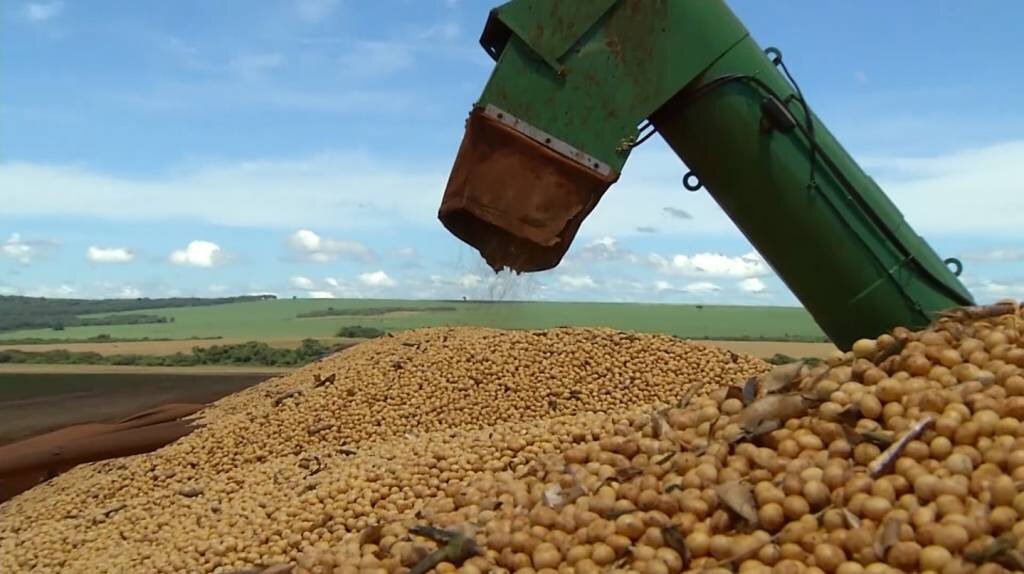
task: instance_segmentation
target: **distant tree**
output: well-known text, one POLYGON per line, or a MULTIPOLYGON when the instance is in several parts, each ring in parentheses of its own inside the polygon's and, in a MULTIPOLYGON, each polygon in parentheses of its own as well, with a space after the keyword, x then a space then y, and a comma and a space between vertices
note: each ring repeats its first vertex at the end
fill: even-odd
POLYGON ((131 314, 133 312, 154 309, 216 305, 239 302, 258 301, 276 299, 271 295, 203 299, 199 298, 178 298, 150 299, 146 298, 93 300, 79 299, 56 299, 15 296, 0 296, 0 331, 28 329, 53 328, 58 325, 63 326, 133 324, 152 322, 165 322, 166 318, 150 315, 131 314), (86 315, 97 315, 108 314, 100 317, 86 317, 86 315))
POLYGON ((339 330, 335 336, 349 338, 375 338, 380 337, 386 334, 386 332, 377 328, 358 325, 354 325, 352 326, 345 326, 339 329, 339 330))

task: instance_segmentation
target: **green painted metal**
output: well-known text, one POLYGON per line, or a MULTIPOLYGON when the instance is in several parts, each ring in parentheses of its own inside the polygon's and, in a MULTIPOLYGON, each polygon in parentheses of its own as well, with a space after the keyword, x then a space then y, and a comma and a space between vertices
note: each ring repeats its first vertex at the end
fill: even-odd
MULTIPOLYGON (((619 0, 589 25, 577 23, 590 21, 592 13, 574 12, 564 7, 587 3, 570 0, 513 0, 494 11, 481 43, 499 52, 497 65, 477 105, 492 104, 609 164, 615 171, 620 171, 629 153, 621 145, 637 135, 637 125, 713 61, 746 35, 744 27, 728 10, 704 9, 704 1, 619 0), (579 36, 559 58, 560 71, 547 62, 542 54, 552 45, 562 47, 569 42, 562 30, 571 30, 579 36), (533 30, 541 27, 549 34, 561 34, 557 42, 537 45, 532 36, 521 37, 514 30, 533 30), (572 13, 581 18, 575 23, 565 15, 572 13)), ((718 2, 706 2, 709 9, 718 2)))
POLYGON ((498 62, 476 106, 493 105, 599 159, 620 172, 630 152, 640 121, 647 117, 837 345, 847 349, 856 338, 877 335, 898 325, 922 327, 940 310, 973 303, 971 295, 928 244, 909 227, 897 208, 812 113, 809 123, 795 91, 722 0, 622 0, 594 3, 584 10, 576 0, 514 0, 493 11, 481 41, 498 62), (775 114, 766 112, 765 101, 775 102, 775 114))
POLYGON ((552 2, 548 0, 520 0, 508 3, 491 11, 485 31, 486 45, 491 50, 500 51, 500 46, 506 42, 510 34, 514 34, 524 42, 557 73, 563 69, 559 60, 618 0, 591 0, 579 2, 552 2), (505 32, 495 28, 498 22, 505 27, 505 32))
MULTIPOLYGON (((811 141, 800 129, 784 132, 763 128, 762 100, 773 92, 782 102, 796 93, 752 38, 747 38, 708 68, 699 79, 652 116, 652 122, 681 159, 696 173, 704 186, 838 346, 848 348, 857 338, 876 335, 899 325, 921 327, 931 321, 935 312, 972 302, 971 295, 927 243, 910 228, 896 207, 812 113, 816 185, 810 185, 811 141), (738 78, 716 84, 715 78, 738 78), (755 76, 762 84, 741 78, 755 76)), ((788 109, 793 119, 806 128, 804 109, 792 99, 788 109)))

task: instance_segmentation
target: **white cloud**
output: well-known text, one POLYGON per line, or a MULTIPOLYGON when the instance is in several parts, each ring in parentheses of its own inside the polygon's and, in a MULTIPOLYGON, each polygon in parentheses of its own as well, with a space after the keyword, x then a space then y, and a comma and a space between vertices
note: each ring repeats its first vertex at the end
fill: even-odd
MULTIPOLYGON (((437 208, 448 177, 448 164, 402 164, 355 151, 339 151, 288 161, 243 161, 204 166, 153 178, 119 177, 81 167, 15 162, 0 162, 0 198, 8 217, 49 217, 68 215, 132 221, 183 219, 223 225, 299 229, 335 228, 341 220, 349 231, 390 229, 412 226, 435 228, 437 208)), ((861 161, 920 234, 929 235, 961 232, 1012 233, 1019 231, 1019 213, 1024 211, 1024 197, 1019 182, 1024 181, 1024 140, 990 147, 925 158, 868 158, 861 161)), ((587 235, 621 237, 637 234, 636 225, 666 217, 662 211, 666 197, 693 217, 675 233, 743 239, 736 227, 707 193, 686 194, 680 191, 678 158, 663 144, 653 140, 634 152, 621 179, 602 199, 583 227, 587 235)), ((375 95, 365 102, 377 102, 375 95)))
POLYGON ((124 286, 118 294, 118 298, 127 299, 136 299, 142 297, 142 292, 138 288, 131 286, 124 286))
POLYGON ((966 278, 964 283, 977 298, 982 301, 990 301, 1000 299, 1024 299, 1024 282, 1016 281, 1004 278, 996 279, 984 279, 966 278))
POLYGON ((25 265, 30 264, 37 251, 31 243, 23 240, 19 233, 12 233, 6 241, 0 245, 0 250, 5 256, 25 265))
MULTIPOLYGON (((1021 213, 1024 209, 1024 139, 999 144, 924 157, 873 157, 859 154, 854 158, 874 178, 915 229, 927 238, 966 232, 982 234, 1019 234, 1021 213)), ((675 232, 692 236, 726 236, 742 239, 735 225, 706 192, 690 193, 683 191, 679 176, 681 163, 664 143, 654 138, 632 153, 620 179, 603 197, 583 226, 588 234, 623 236, 634 232, 638 223, 656 221, 668 213, 661 210, 667 198, 673 198, 673 205, 692 216, 675 232)))
POLYGON ((324 238, 309 229, 300 229, 289 237, 288 243, 296 255, 301 258, 323 263, 341 258, 357 260, 366 262, 374 260, 374 254, 370 249, 361 243, 354 241, 340 240, 324 238))
POLYGON ((436 273, 425 272, 403 276, 402 289, 408 296, 425 299, 449 299, 465 297, 472 300, 488 300, 492 301, 511 300, 534 300, 543 298, 545 274, 521 274, 505 271, 493 273, 482 262, 479 271, 465 272, 449 276, 436 273))
POLYGON ((188 170, 164 178, 134 179, 107 175, 76 166, 56 166, 19 162, 0 162, 0 198, 6 217, 51 217, 67 215, 137 222, 146 221, 188 220, 221 225, 301 229, 336 227, 341 220, 349 230, 377 230, 414 225, 433 228, 436 224, 436 214, 447 176, 446 167, 385 164, 359 152, 320 155, 297 161, 255 161, 228 163, 188 170))
POLYGON ((412 247, 404 247, 404 248, 397 249, 395 253, 398 257, 411 258, 417 257, 418 253, 416 249, 412 247))
POLYGON ((340 280, 333 277, 325 277, 324 282, 329 286, 329 290, 335 297, 346 298, 360 298, 364 296, 358 287, 345 280, 340 280))
POLYGON ((483 278, 481 276, 474 274, 465 274, 457 279, 457 283, 460 287, 467 288, 473 288, 479 286, 483 282, 483 278))
POLYGON ((291 286, 298 289, 308 290, 312 290, 316 288, 316 284, 312 279, 302 276, 292 276, 289 281, 291 286))
POLYGON ((721 287, 711 282, 704 281, 702 282, 697 282, 691 283, 683 287, 682 290, 688 293, 697 294, 709 294, 721 291, 721 287))
POLYGON ((119 247, 109 247, 109 248, 94 246, 89 246, 86 253, 86 258, 93 263, 126 263, 134 260, 134 253, 125 248, 119 247))
POLYGON ((325 277, 322 281, 318 281, 312 278, 297 275, 289 278, 289 284, 291 288, 298 290, 305 291, 307 297, 314 298, 360 298, 364 295, 355 286, 345 281, 332 277, 325 277))
POLYGON ((1024 260, 1024 249, 993 249, 988 251, 968 253, 963 256, 964 260, 984 262, 1011 262, 1024 260))
POLYGON ((649 263, 660 272, 668 274, 695 277, 734 278, 747 278, 771 275, 771 269, 756 252, 750 252, 740 257, 732 257, 716 253, 699 253, 692 256, 678 254, 669 259, 657 254, 651 254, 648 259, 649 263))
POLYGON ((28 2, 24 7, 23 15, 30 21, 35 22, 42 22, 57 18, 62 12, 65 4, 61 1, 57 0, 46 2, 28 2))
MULTIPOLYGON (((702 281, 694 282, 678 287, 668 281, 662 280, 656 280, 653 284, 654 292, 660 294, 669 293, 673 292, 678 293, 684 293, 696 295, 706 295, 720 292, 723 289, 718 285, 708 281, 702 281)), ((642 297, 643 292, 636 293, 642 297)), ((632 300, 638 300, 635 296, 632 300)), ((634 292, 638 289, 632 289, 634 292)))
POLYGON ((1020 215, 1024 208, 1024 140, 955 152, 939 156, 906 158, 892 157, 866 158, 860 163, 878 179, 881 186, 903 213, 915 230, 927 236, 965 232, 978 233, 1019 232, 1020 215))
POLYGON ((731 234, 740 237, 734 225, 707 192, 689 193, 683 189, 680 179, 681 160, 658 138, 653 138, 631 154, 620 179, 602 198, 582 227, 588 234, 599 235, 606 234, 621 237, 637 233, 636 226, 651 222, 665 222, 665 231, 696 236, 731 234), (673 205, 670 211, 662 209, 669 200, 673 205), (686 221, 683 213, 690 216, 686 221))
POLYGON ((762 280, 752 277, 740 281, 738 285, 741 290, 747 293, 764 293, 767 289, 766 285, 762 280))
POLYGON ((641 258, 626 248, 622 247, 618 239, 610 235, 603 235, 588 241, 568 254, 565 261, 569 264, 611 261, 625 261, 629 263, 637 263, 641 258))
POLYGON ((401 70, 409 68, 414 63, 413 46, 405 43, 380 41, 358 41, 348 47, 341 61, 342 68, 346 75, 360 77, 378 77, 391 75, 401 70))
POLYGON ((383 271, 374 271, 376 272, 361 273, 358 278, 362 284, 373 287, 393 287, 397 285, 397 282, 391 278, 383 271))
POLYGON ((311 23, 316 23, 322 21, 333 13, 338 4, 338 0, 294 0, 294 6, 297 16, 302 20, 311 23))
POLYGON ((438 39, 446 41, 451 41, 457 39, 461 33, 461 29, 457 21, 445 21, 433 26, 425 28, 418 34, 418 38, 422 40, 429 40, 438 39))
POLYGON ((224 262, 225 255, 222 249, 216 244, 208 241, 199 240, 189 242, 186 248, 173 251, 170 256, 170 261, 175 264, 207 268, 213 267, 224 262))
POLYGON ((56 287, 46 286, 38 286, 25 290, 24 294, 31 297, 60 298, 73 298, 78 292, 74 286, 67 284, 62 284, 56 287))
POLYGON ((558 277, 558 284, 563 287, 572 290, 588 288, 593 288, 597 286, 594 280, 588 275, 562 275, 558 277))

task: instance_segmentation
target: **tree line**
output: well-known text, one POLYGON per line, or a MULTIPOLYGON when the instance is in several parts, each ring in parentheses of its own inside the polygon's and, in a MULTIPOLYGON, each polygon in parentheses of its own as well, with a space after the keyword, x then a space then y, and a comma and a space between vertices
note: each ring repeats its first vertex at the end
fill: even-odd
POLYGON ((61 349, 39 352, 16 350, 0 351, 0 363, 43 364, 87 364, 110 365, 163 366, 177 367, 182 366, 249 365, 275 367, 290 367, 299 366, 322 358, 345 347, 343 344, 327 345, 318 340, 309 338, 302 341, 299 347, 292 349, 276 348, 262 342, 252 341, 238 344, 195 347, 188 353, 181 352, 165 355, 120 354, 104 355, 93 352, 78 352, 61 349))
POLYGON ((247 296, 216 298, 148 298, 126 299, 57 299, 17 296, 0 296, 0 331, 50 328, 59 330, 67 327, 78 326, 117 325, 162 322, 167 322, 173 319, 152 314, 136 313, 95 317, 81 317, 85 315, 98 315, 171 308, 204 306, 277 299, 272 295, 247 296))

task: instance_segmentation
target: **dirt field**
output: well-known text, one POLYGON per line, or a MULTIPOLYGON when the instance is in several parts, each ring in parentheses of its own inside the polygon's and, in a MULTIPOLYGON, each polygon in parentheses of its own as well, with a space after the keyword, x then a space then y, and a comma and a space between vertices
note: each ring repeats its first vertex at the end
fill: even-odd
POLYGON ((0 444, 78 423, 113 421, 162 404, 175 402, 206 403, 280 374, 274 371, 267 372, 237 371, 204 372, 187 369, 165 370, 153 369, 143 372, 139 369, 110 372, 60 369, 53 366, 33 365, 33 367, 47 367, 50 372, 22 372, 0 371, 0 444))
MULTIPOLYGON (((276 375, 290 371, 290 368, 282 367, 248 366, 226 366, 166 367, 127 366, 102 365, 24 364, 0 364, 0 375, 9 374, 48 374, 73 375, 86 374, 123 375, 168 375, 201 376, 269 374, 276 375)), ((0 401, 4 396, 3 387, 0 387, 0 401)))
MULTIPOLYGON (((0 346, 0 350, 15 349, 32 352, 41 352, 58 349, 64 349, 74 352, 95 352, 103 355, 124 354, 157 355, 172 354, 178 352, 189 353, 194 346, 202 347, 242 343, 243 339, 199 339, 195 340, 161 341, 144 341, 113 343, 75 343, 0 346)), ((827 343, 811 343, 756 341, 705 341, 734 351, 764 358, 780 353, 798 358, 805 357, 815 357, 822 358, 835 349, 834 345, 827 343)), ((301 344, 301 339, 272 339, 263 341, 273 347, 284 348, 295 348, 301 344)), ((360 343, 361 339, 342 338, 319 339, 326 344, 345 343, 360 343)), ((0 365, 0 372, 5 372, 5 365, 0 365)))
MULTIPOLYGON (((248 340, 232 338, 230 339, 211 339, 115 342, 105 343, 100 342, 14 345, 0 345, 0 351, 13 349, 29 352, 43 352, 52 350, 65 349, 72 352, 95 352, 103 355, 126 354, 153 355, 165 355, 177 353, 190 353, 193 347, 207 347, 217 345, 227 345, 244 343, 248 340)), ((262 341, 273 347, 282 348, 295 348, 301 345, 301 339, 271 339, 262 341)), ((360 339, 340 338, 319 338, 325 344, 358 342, 360 339)))
MULTIPOLYGON (((260 367, 126 367, 99 365, 56 365, 0 364, 0 444, 77 423, 115 420, 157 405, 170 402, 209 402, 289 370, 260 367)), ((767 358, 779 352, 794 357, 824 357, 836 348, 831 344, 813 343, 729 341, 706 341, 740 353, 767 358)), ((178 341, 174 342, 92 343, 58 346, 104 353, 169 353, 168 344, 197 345, 203 341, 178 341)), ((283 339, 273 343, 282 346, 297 345, 300 341, 283 339)), ((224 343, 224 340, 212 340, 210 344, 224 343)))

